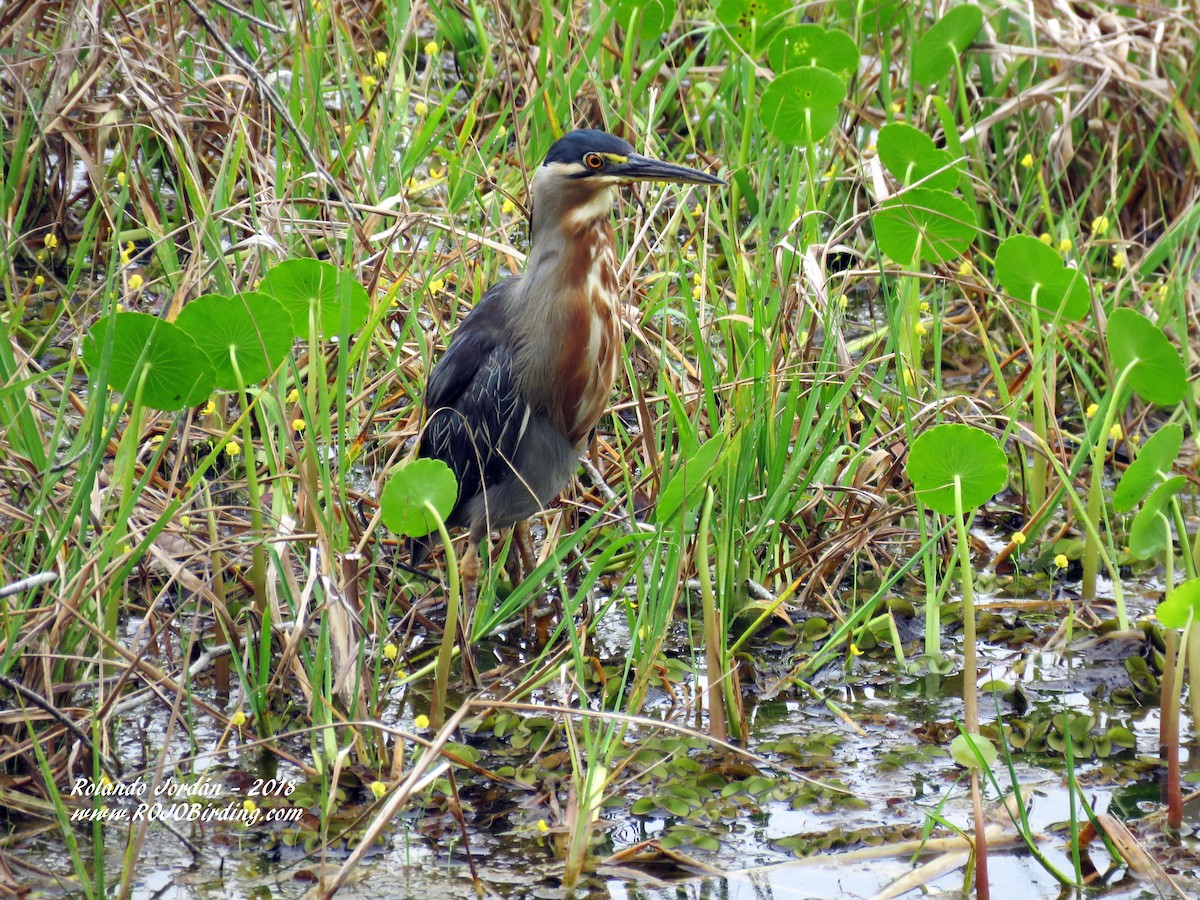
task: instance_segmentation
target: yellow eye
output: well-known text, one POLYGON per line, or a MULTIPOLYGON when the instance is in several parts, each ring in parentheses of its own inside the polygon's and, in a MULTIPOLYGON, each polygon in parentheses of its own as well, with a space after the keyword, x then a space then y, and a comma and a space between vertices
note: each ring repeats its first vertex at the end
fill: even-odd
POLYGON ((593 152, 589 152, 584 156, 583 161, 586 166, 590 169, 597 170, 604 166, 604 159, 600 154, 593 152))

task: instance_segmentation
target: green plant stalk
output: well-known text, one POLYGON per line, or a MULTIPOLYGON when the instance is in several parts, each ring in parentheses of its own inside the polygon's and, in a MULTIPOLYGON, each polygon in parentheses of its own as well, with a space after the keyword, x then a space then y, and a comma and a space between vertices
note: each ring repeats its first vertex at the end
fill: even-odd
MULTIPOLYGON (((1003 729, 999 729, 1000 741, 1009 778, 1009 785, 1017 802, 1002 804, 1031 855, 1045 871, 1049 873, 1061 884, 1072 887, 1076 886, 1067 875, 1060 871, 1042 851, 1040 842, 1033 832, 1028 816, 1026 805, 1022 800, 1020 780, 1016 771, 1011 750, 1003 729)), ((997 796, 1004 796, 1004 791, 992 769, 987 769, 987 774, 991 781, 997 796)), ((996 704, 997 722, 1002 720, 998 698, 996 704)))
MULTIPOLYGON (((88 867, 81 856, 75 831, 70 816, 57 785, 56 779, 41 745, 41 734, 26 716, 25 723, 30 739, 29 744, 37 758, 37 766, 57 821, 60 835, 65 843, 78 884, 88 900, 96 900, 105 896, 104 883, 103 822, 96 818, 92 824, 93 873, 89 876, 88 867)), ((94 748, 103 746, 100 718, 92 717, 92 739, 94 748)), ((100 784, 104 774, 100 766, 100 753, 93 753, 92 778, 94 784, 100 784)), ((97 811, 101 806, 102 797, 92 797, 92 808, 97 811)))
POLYGON ((1124 599, 1123 586, 1117 569, 1108 553, 1101 547, 1096 525, 1088 518, 1087 509, 1077 494, 1068 483, 1069 474, 1052 454, 1048 445, 1040 444, 1040 449, 1046 454, 1060 481, 1059 490, 1066 493, 1089 537, 1095 541, 1101 561, 1103 561, 1112 581, 1113 596, 1118 615, 1118 626, 1122 631, 1130 628, 1127 608, 1124 599))
POLYGON ((708 547, 710 532, 711 513, 715 497, 714 491, 707 487, 696 540, 697 574, 700 583, 703 620, 710 727, 713 737, 723 741, 728 739, 728 726, 726 712, 727 700, 723 686, 731 683, 731 679, 727 677, 725 655, 721 652, 724 643, 721 612, 718 608, 713 590, 708 547))
MULTIPOLYGON (((458 566, 451 539, 445 524, 435 507, 426 499, 424 505, 427 514, 434 519, 445 552, 447 587, 448 593, 446 619, 435 671, 434 693, 430 713, 430 725, 435 730, 440 729, 445 720, 445 712, 451 660, 456 643, 461 606, 458 566)), ((469 652, 469 647, 462 652, 469 652)))
MULTIPOLYGON (((1083 571, 1081 595, 1086 602, 1096 597, 1096 585, 1099 566, 1100 546, 1099 527, 1103 512, 1102 481, 1108 442, 1132 367, 1130 367, 1120 373, 1116 384, 1110 392, 1101 427, 1095 437, 1092 447, 1092 465, 1087 508, 1085 514, 1088 528, 1083 557, 1083 571)), ((1128 628, 1128 618, 1122 614, 1122 629, 1128 628)), ((1114 571, 1114 582, 1118 577, 1114 571)))
MULTIPOLYGON (((1033 429, 1044 444, 1049 445, 1046 399, 1046 385, 1045 380, 1047 373, 1042 361, 1043 341, 1037 297, 1038 289, 1035 285, 1031 305, 1031 328, 1032 352, 1030 382, 1033 429)), ((1035 453, 1030 478, 1030 497, 1028 505, 1031 510, 1040 509, 1046 499, 1048 462, 1043 454, 1035 453)))
MULTIPOLYGON (((262 505, 262 497, 258 479, 256 454, 254 448, 251 417, 247 414, 241 418, 243 455, 246 475, 248 513, 251 525, 251 581, 253 586, 255 611, 261 619, 267 607, 267 593, 266 554, 263 542, 266 536, 262 505)), ((236 349, 230 347, 230 358, 243 408, 247 410, 251 407, 250 398, 238 363, 236 349)))
MULTIPOLYGON (((575 782, 572 797, 569 834, 564 859, 563 885, 570 891, 574 889, 583 873, 592 827, 603 799, 603 791, 608 779, 608 768, 600 763, 596 752, 597 748, 591 724, 586 720, 579 723, 585 739, 582 752, 575 734, 575 729, 568 724, 565 730, 568 742, 575 782)), ((612 728, 601 725, 601 730, 612 733, 612 728)))
MULTIPOLYGON (((142 365, 135 390, 127 427, 119 444, 114 465, 113 482, 120 487, 116 499, 117 514, 112 521, 112 527, 106 543, 109 557, 120 554, 128 531, 128 516, 120 513, 133 504, 135 461, 142 428, 143 394, 145 382, 149 374, 149 366, 142 365)), ((102 631, 111 641, 116 642, 119 616, 121 606, 116 589, 103 592, 102 631)), ((104 652, 105 658, 114 658, 115 654, 111 645, 107 645, 104 652)), ((112 582, 117 586, 123 582, 112 582)))
MULTIPOLYGON (((902 369, 898 374, 915 397, 919 400, 921 392, 918 376, 922 354, 922 341, 916 330, 920 317, 920 306, 921 300, 918 279, 916 275, 901 276, 900 297, 900 318, 898 326, 898 343, 900 350, 902 369)), ((918 236, 917 248, 911 265, 914 269, 919 265, 921 240, 918 236)))
MULTIPOLYGON (((924 607, 925 617, 925 656, 931 669, 942 669, 944 660, 941 648, 941 610, 937 592, 936 566, 933 552, 921 554, 924 571, 925 597, 924 607)), ((930 547, 933 540, 928 534, 926 508, 919 496, 915 498, 917 522, 922 547, 930 547)))
MULTIPOLYGON (((1200 659, 1200 629, 1194 628, 1190 622, 1184 630, 1184 651, 1194 663, 1187 668, 1189 683, 1189 702, 1192 714, 1194 739, 1200 739, 1200 672, 1193 661, 1200 659)), ((1186 552, 1186 525, 1177 495, 1171 499, 1171 508, 1180 545, 1188 580, 1198 578, 1196 561, 1186 552)), ((1164 581, 1168 594, 1174 586, 1174 580, 1172 576, 1164 581)), ((1167 557, 1173 560, 1174 550, 1170 539, 1167 548, 1167 557)))
MULTIPOLYGON (((973 575, 970 556, 970 546, 966 527, 961 495, 961 477, 955 474, 955 526, 962 595, 963 617, 964 669, 963 696, 964 700, 964 721, 967 732, 975 736, 979 733, 977 685, 978 681, 976 620, 973 596, 973 575)), ((982 822, 976 821, 977 830, 982 826, 982 822)))
POLYGON ((1069 840, 1075 883, 1082 884, 1083 880, 1080 853, 1079 830, 1079 819, 1077 805, 1080 788, 1077 779, 1070 716, 1066 714, 1064 732, 1064 751, 1069 801, 1069 840))

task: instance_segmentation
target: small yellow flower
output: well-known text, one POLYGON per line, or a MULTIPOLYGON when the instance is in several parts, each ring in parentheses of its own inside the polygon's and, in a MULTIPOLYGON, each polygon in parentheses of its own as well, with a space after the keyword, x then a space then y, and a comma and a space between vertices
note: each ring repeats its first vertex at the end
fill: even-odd
POLYGON ((1073 241, 1068 238, 1062 238, 1058 244, 1058 249, 1060 253, 1065 254, 1071 252, 1073 249, 1073 241))
POLYGON ((414 105, 414 114, 419 117, 424 117, 428 111, 428 107, 426 103, 422 101, 417 101, 414 105))
POLYGON ((1090 231, 1093 236, 1104 234, 1109 230, 1110 221, 1106 215, 1099 215, 1092 221, 1090 231))
POLYGON ((34 277, 34 286, 40 288, 45 284, 45 278, 43 274, 39 274, 34 277))
POLYGON ((380 781, 377 780, 370 783, 368 787, 371 792, 376 799, 382 798, 387 793, 387 785, 380 781))
POLYGON ((113 783, 110 777, 106 774, 102 774, 100 778, 100 786, 103 788, 107 788, 112 787, 113 783))
POLYGON ((904 383, 907 387, 912 388, 915 382, 913 374, 911 370, 907 368, 904 369, 903 376, 904 383))
POLYGON ((439 180, 443 178, 445 174, 441 167, 431 166, 429 170, 430 177, 435 180, 439 180))
POLYGON ((242 807, 245 812, 249 814, 254 814, 258 809, 256 802, 250 798, 246 798, 243 802, 242 807))
POLYGON ((807 344, 810 336, 809 330, 803 330, 799 336, 799 342, 802 344, 807 344))
POLYGON ((378 83, 376 78, 370 74, 364 74, 361 78, 361 83, 364 91, 370 91, 374 89, 378 83))
POLYGON ((236 441, 230 440, 225 446, 225 452, 231 457, 235 457, 241 454, 241 446, 236 441))
POLYGON ((902 102, 898 101, 894 101, 891 106, 892 112, 895 114, 900 114, 903 110, 903 106, 902 102))
POLYGON ((967 259, 963 259, 957 270, 957 274, 961 277, 971 274, 972 269, 971 262, 967 259))
POLYGON ((297 432, 302 432, 306 429, 307 425, 305 420, 301 418, 294 418, 291 423, 293 429, 297 432))
POLYGON ((703 295, 703 288, 699 285, 695 285, 692 290, 692 295, 693 299, 699 300, 703 295))
POLYGON ((1020 161, 1020 165, 1025 168, 1032 168, 1034 161, 1032 153, 1026 153, 1024 157, 1020 161))
POLYGON ((919 337, 923 336, 927 334, 927 328, 924 323, 918 322, 914 325, 913 330, 914 334, 919 337))
POLYGON ((1139 433, 1135 433, 1128 436, 1129 442, 1135 445, 1140 444, 1142 437, 1139 433))
POLYGON ((215 412, 216 408, 215 400, 211 398, 204 404, 200 411, 202 415, 211 415, 215 412))
POLYGON ((230 724, 232 727, 240 729, 245 725, 248 719, 246 714, 242 709, 237 709, 230 718, 230 724))
POLYGON ((424 45, 424 53, 428 56, 435 56, 439 54, 441 49, 439 43, 436 41, 431 41, 424 45))
POLYGON ((850 651, 852 656, 861 656, 863 652, 857 645, 856 643, 852 642, 849 646, 850 651))
POLYGON ((398 657, 399 649, 396 644, 389 642, 383 646, 383 654, 388 660, 393 661, 398 657))
POLYGON ((191 517, 188 515, 182 515, 179 520, 181 527, 185 528, 189 528, 192 523, 191 517))
POLYGON ((118 301, 114 304, 115 312, 121 312, 125 310, 124 304, 118 301))
POLYGON ((539 819, 536 824, 536 827, 539 832, 544 835, 550 831, 550 828, 544 819, 539 819))
POLYGON ((288 393, 285 398, 285 402, 289 404, 294 404, 298 402, 300 394, 297 388, 293 387, 288 393))
POLYGON ((131 543, 124 543, 122 546, 122 553, 125 555, 131 554, 133 549, 131 543))
POLYGON ((131 261, 131 252, 126 248, 122 248, 119 253, 120 264, 123 266, 128 266, 131 261))
POLYGON ((702 284, 703 280, 702 274, 698 272, 693 274, 692 278, 693 284, 698 286, 702 284))
POLYGON ((929 303, 925 301, 921 301, 919 305, 918 309, 920 313, 925 314, 930 313, 931 307, 929 303))
POLYGON ((1057 568, 1064 569, 1068 567, 1069 561, 1066 555, 1060 553, 1054 557, 1054 563, 1057 568))
POLYGON ((506 126, 498 126, 495 130, 495 134, 498 139, 503 139, 507 136, 508 132, 506 126))
POLYGON ((1110 436, 1115 441, 1119 441, 1124 437, 1123 429, 1120 423, 1114 423, 1110 430, 1110 436))
POLYGON ((443 278, 435 278, 430 281, 428 286, 431 293, 437 294, 441 292, 445 289, 446 283, 443 278))
POLYGON ((50 231, 43 239, 43 244, 46 249, 52 251, 58 246, 58 240, 56 234, 50 231))
POLYGON ((516 206, 514 202, 511 198, 505 198, 501 207, 501 213, 504 215, 512 215, 516 210, 516 206))
POLYGON ((1099 410, 1099 406, 1098 403, 1093 402, 1086 408, 1085 413, 1086 417, 1091 418, 1095 417, 1099 410))
POLYGON ((844 310, 848 307, 849 300, 847 296, 843 295, 838 298, 838 303, 841 309, 844 310))
POLYGON ((110 403, 109 410, 111 414, 116 414, 121 410, 121 405, 115 402, 110 403))
POLYGON ((375 53, 374 58, 374 62, 377 67, 382 68, 386 67, 388 60, 388 54, 384 51, 380 50, 375 53))
POLYGON ((1010 539, 1013 544, 1019 547, 1025 544, 1027 540, 1027 536, 1024 532, 1018 531, 1012 534, 1010 539))
POLYGON ((127 173, 124 171, 119 171, 116 175, 116 179, 119 187, 124 188, 127 183, 127 173))
POLYGON ((430 726, 430 721, 427 715, 423 714, 419 714, 414 719, 414 727, 420 730, 427 730, 430 726))
POLYGON ((1044 232, 1038 235, 1040 241, 1048 246, 1052 244, 1053 237, 1048 232, 1044 232))
POLYGON ((1128 259, 1127 254, 1121 251, 1118 251, 1113 253, 1112 262, 1113 267, 1119 271, 1122 271, 1126 269, 1128 264, 1128 259))
POLYGON ((148 446, 153 449, 161 445, 164 439, 164 435, 156 434, 151 437, 148 442, 148 446))
POLYGON ((129 291, 137 291, 144 285, 144 278, 139 274, 135 273, 129 277, 128 282, 129 291))

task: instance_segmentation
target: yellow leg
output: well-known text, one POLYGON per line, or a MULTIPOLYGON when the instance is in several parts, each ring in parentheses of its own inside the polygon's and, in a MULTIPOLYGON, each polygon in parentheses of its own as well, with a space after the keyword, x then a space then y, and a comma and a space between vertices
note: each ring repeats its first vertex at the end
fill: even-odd
POLYGON ((458 632, 456 636, 461 653, 462 679, 467 687, 477 687, 480 683, 478 671, 475 665, 470 639, 472 621, 478 598, 478 584, 481 567, 481 561, 477 542, 471 540, 459 564, 459 572, 464 601, 463 613, 459 621, 458 632))
POLYGON ((481 569, 481 562, 478 545, 474 541, 470 541, 459 564, 459 572, 465 605, 465 618, 470 618, 473 614, 478 598, 478 582, 481 569))
POLYGON ((536 567, 536 557, 534 551, 532 539, 527 521, 522 521, 514 525, 513 534, 513 541, 518 551, 521 563, 524 568, 524 576, 528 577, 536 567))

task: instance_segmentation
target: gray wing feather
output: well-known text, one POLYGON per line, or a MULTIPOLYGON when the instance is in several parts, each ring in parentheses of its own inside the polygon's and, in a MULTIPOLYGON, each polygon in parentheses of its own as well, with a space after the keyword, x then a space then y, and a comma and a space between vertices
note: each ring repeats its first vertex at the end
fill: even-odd
POLYGON ((447 350, 428 379, 425 402, 426 421, 418 455, 444 460, 454 473, 459 483, 458 500, 448 522, 455 525, 469 524, 461 520, 464 507, 485 488, 511 475, 512 461, 531 414, 513 371, 513 352, 508 325, 506 297, 518 281, 514 277, 492 287, 461 324, 447 350))

